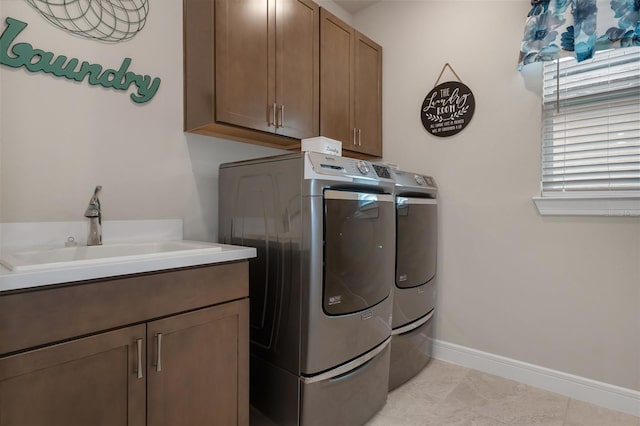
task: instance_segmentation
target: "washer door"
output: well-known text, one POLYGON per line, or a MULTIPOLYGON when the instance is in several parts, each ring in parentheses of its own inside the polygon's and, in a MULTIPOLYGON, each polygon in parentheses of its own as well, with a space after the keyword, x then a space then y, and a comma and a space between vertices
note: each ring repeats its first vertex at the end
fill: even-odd
POLYGON ((324 241, 323 308, 327 315, 339 315, 353 313, 367 309, 377 304, 390 295, 393 272, 394 246, 394 204, 392 195, 334 190, 324 190, 324 241))
POLYGON ((423 285, 434 278, 436 271, 437 237, 437 200, 428 198, 401 197, 397 196, 396 201, 397 222, 396 285, 400 288, 409 288, 423 285))

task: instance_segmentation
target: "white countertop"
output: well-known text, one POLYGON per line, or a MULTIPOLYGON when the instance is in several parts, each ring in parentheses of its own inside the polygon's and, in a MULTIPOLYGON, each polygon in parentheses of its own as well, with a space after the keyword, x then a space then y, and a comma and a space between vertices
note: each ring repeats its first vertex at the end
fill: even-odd
POLYGON ((64 268, 56 268, 31 271, 15 272, 0 266, 0 292, 31 288, 41 286, 94 279, 112 277, 132 274, 219 263, 224 262, 248 259, 256 256, 256 248, 210 243, 202 243, 221 249, 204 255, 200 249, 196 254, 190 254, 188 250, 173 257, 157 259, 133 260, 125 260, 98 265, 87 265, 64 268))
MULTIPOLYGON (((256 256, 256 248, 201 242, 195 242, 198 250, 183 250, 160 256, 127 256, 127 253, 119 253, 118 246, 126 243, 183 241, 182 220, 176 219, 160 220, 105 221, 102 225, 103 235, 103 247, 115 253, 116 258, 101 262, 74 262, 49 266, 44 262, 36 268, 15 268, 11 270, 0 265, 0 292, 32 288, 42 286, 119 276, 248 259, 256 256)), ((0 255, 16 248, 23 250, 63 247, 69 238, 73 238, 81 249, 87 238, 88 228, 87 221, 72 222, 0 223, 0 255)))

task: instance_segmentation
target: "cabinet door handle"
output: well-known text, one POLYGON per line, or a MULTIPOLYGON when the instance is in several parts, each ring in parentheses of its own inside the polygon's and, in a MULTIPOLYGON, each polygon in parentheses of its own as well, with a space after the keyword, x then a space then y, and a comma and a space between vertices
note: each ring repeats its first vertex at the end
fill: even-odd
POLYGON ((162 371, 162 335, 163 334, 160 333, 156 334, 156 348, 157 354, 156 369, 157 373, 162 371))
POLYGON ((357 129, 355 128, 353 128, 353 135, 352 140, 354 147, 356 144, 356 137, 357 129))
POLYGON ((138 339, 136 340, 137 348, 137 365, 136 370, 138 380, 143 378, 143 370, 142 349, 142 345, 143 341, 142 339, 138 339))
POLYGON ((361 146, 361 132, 362 134, 360 127, 358 130, 358 146, 361 146))
POLYGON ((284 105, 281 105, 280 108, 280 114, 279 127, 284 127, 284 105))
POLYGON ((278 127, 276 115, 276 111, 277 107, 276 103, 273 103, 272 108, 272 112, 273 124, 277 130, 278 127))

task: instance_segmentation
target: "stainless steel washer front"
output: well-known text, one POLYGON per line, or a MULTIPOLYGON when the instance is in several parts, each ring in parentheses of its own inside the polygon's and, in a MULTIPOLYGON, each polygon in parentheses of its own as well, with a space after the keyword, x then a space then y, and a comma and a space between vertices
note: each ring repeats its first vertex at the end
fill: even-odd
POLYGON ((393 181, 388 174, 364 161, 313 153, 301 153, 221 165, 219 186, 220 201, 219 228, 221 242, 257 247, 258 257, 250 260, 251 342, 251 385, 252 405, 279 424, 311 424, 309 413, 322 412, 325 408, 319 401, 333 402, 337 394, 351 395, 363 391, 357 387, 365 383, 371 388, 365 403, 343 402, 332 415, 361 420, 371 417, 385 402, 388 377, 392 303, 391 294, 394 272, 395 234, 395 205, 393 197, 393 181))
POLYGON ((416 173, 393 170, 391 173, 395 181, 396 219, 396 252, 391 351, 391 360, 389 390, 393 389, 415 376, 429 361, 431 354, 433 321, 436 299, 437 224, 437 188, 432 177, 416 173))
POLYGON ((435 284, 437 249, 437 200, 433 198, 420 197, 415 194, 408 196, 396 195, 396 257, 393 323, 393 329, 405 326, 423 316, 435 307, 435 284))

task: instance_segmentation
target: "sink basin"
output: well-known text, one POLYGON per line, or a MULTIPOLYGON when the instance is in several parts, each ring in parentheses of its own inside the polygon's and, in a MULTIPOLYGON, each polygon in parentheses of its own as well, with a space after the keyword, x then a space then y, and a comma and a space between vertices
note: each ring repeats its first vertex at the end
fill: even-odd
POLYGON ((18 272, 34 271, 48 269, 70 268, 77 266, 99 265, 117 262, 138 261, 187 256, 202 254, 209 254, 221 251, 221 247, 214 244, 200 242, 179 240, 175 241, 144 242, 134 243, 115 243, 96 246, 85 246, 50 248, 31 248, 3 249, 0 255, 0 264, 13 271, 18 272))

